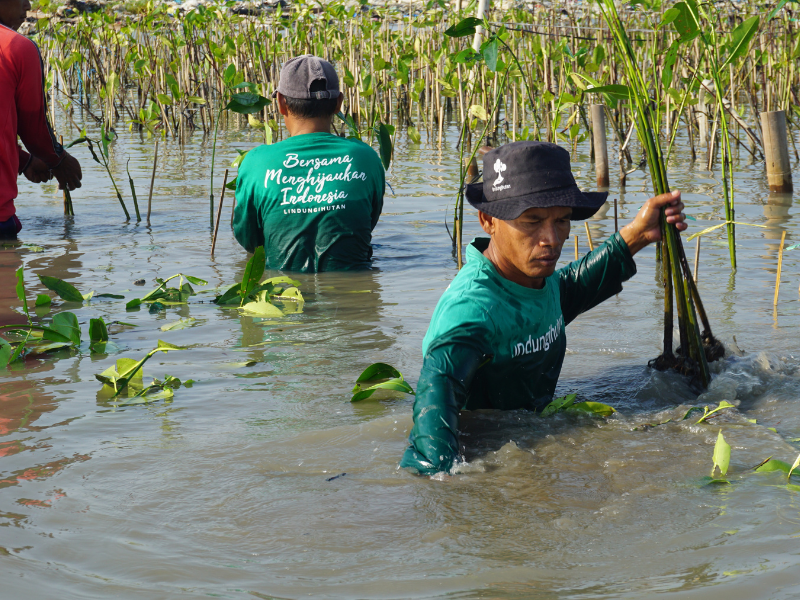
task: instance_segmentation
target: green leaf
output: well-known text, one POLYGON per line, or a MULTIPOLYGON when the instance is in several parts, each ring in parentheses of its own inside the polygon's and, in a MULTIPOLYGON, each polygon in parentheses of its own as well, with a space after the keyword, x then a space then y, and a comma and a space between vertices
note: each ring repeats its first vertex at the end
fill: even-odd
POLYGON ((93 297, 98 298, 107 298, 120 299, 124 299, 124 296, 122 295, 107 293, 101 293, 103 294, 98 294, 93 297))
POLYGON ((402 374, 394 367, 385 363, 374 363, 366 368, 356 380, 356 384, 383 379, 396 378, 402 378, 402 374))
POLYGON ((659 28, 663 27, 665 25, 673 22, 680 14, 680 10, 673 7, 666 10, 663 15, 659 28))
POLYGON ((174 330, 187 328, 193 325, 197 320, 193 317, 189 317, 187 318, 182 318, 177 321, 172 322, 162 326, 160 329, 163 331, 170 331, 174 330))
POLYGON ((393 150, 391 136, 390 132, 386 124, 380 123, 378 126, 378 134, 379 148, 381 160, 385 169, 388 170, 391 163, 392 153, 393 150))
POLYGON ((100 342, 108 342, 108 333, 106 325, 102 318, 91 318, 89 326, 89 335, 91 343, 100 342))
POLYGON ((12 346, 4 339, 0 337, 0 368, 5 368, 8 364, 12 355, 13 351, 12 346))
POLYGON ((263 291, 258 294, 258 299, 247 303, 239 308, 242 312, 249 316, 262 318, 283 317, 284 315, 282 310, 270 302, 267 290, 263 291))
POLYGON ((224 108, 238 114, 253 114, 259 112, 265 107, 270 104, 270 100, 260 95, 249 92, 234 93, 231 100, 224 108))
POLYGON ((51 299, 48 295, 44 294, 38 294, 35 301, 35 306, 43 306, 51 304, 51 299))
POLYGON ((136 298, 131 300, 126 303, 126 309, 132 309, 137 307, 141 305, 142 304, 142 300, 138 298, 136 298))
POLYGON ((414 126, 407 126, 407 133, 408 137, 414 144, 419 144, 421 140, 421 136, 416 127, 414 126))
POLYGON ((42 275, 38 275, 39 279, 44 286, 57 294, 62 299, 69 302, 84 302, 84 297, 73 285, 58 278, 42 275))
POLYGON ((488 69, 493 72, 497 71, 497 67, 499 42, 494 36, 482 44, 481 49, 481 54, 488 69))
POLYGON ((779 460, 770 458, 759 465, 754 469, 756 473, 757 472, 764 473, 769 472, 780 471, 788 474, 791 468, 789 464, 779 460))
POLYGON ((728 56, 720 68, 720 70, 724 69, 727 65, 741 56, 746 52, 753 37, 757 31, 759 26, 760 18, 756 15, 746 20, 737 26, 730 34, 730 51, 728 56))
POLYGON ((684 42, 693 40, 700 32, 698 12, 695 3, 690 0, 689 2, 679 2, 675 4, 673 8, 679 11, 672 22, 676 30, 679 34, 684 42))
POLYGON ((614 100, 628 100, 630 97, 630 89, 628 86, 617 84, 608 84, 610 85, 588 87, 586 91, 593 93, 601 93, 614 100))
POLYGON ((681 41, 675 39, 667 51, 663 63, 662 78, 662 83, 665 88, 670 88, 673 78, 673 68, 677 60, 677 56, 681 41))
POLYGON ((713 454, 713 465, 711 474, 712 478, 716 469, 718 468, 722 476, 726 475, 729 467, 731 448, 729 444, 724 439, 720 428, 713 454))
POLYGON ((236 283, 229 287, 225 292, 214 299, 214 303, 220 305, 238 303, 240 302, 241 283, 236 283))
POLYGON ((541 413, 541 417, 548 417, 569 407, 575 402, 577 395, 573 393, 562 397, 556 398, 550 402, 547 406, 545 406, 541 413))
POLYGON ((205 280, 199 278, 184 274, 180 274, 188 281, 196 285, 204 286, 208 284, 209 283, 205 280))
POLYGON ((179 346, 165 342, 159 339, 157 345, 157 350, 163 351, 178 350, 186 350, 186 347, 179 346))
POLYGON ((789 471, 786 479, 790 478, 794 470, 799 466, 800 466, 800 453, 797 458, 796 458, 789 471))
POLYGON ((240 297, 244 300, 257 287, 265 269, 265 252, 263 246, 258 246, 254 251, 253 255, 248 261, 241 284, 240 291, 240 297))
POLYGON ((385 389, 402 392, 410 394, 414 394, 413 390, 408 383, 401 378, 396 378, 362 389, 351 396, 351 402, 357 402, 368 398, 374 394, 378 389, 385 389))
POLYGON ((27 302, 24 285, 24 278, 23 267, 20 267, 16 272, 17 281, 16 286, 16 293, 18 298, 22 304, 24 311, 30 322, 29 310, 28 309, 27 302))
POLYGON ((771 21, 778 12, 790 1, 798 1, 796 0, 780 0, 776 5, 774 9, 771 11, 766 20, 766 22, 771 21))
POLYGON ((474 35, 476 31, 476 27, 482 24, 482 19, 474 17, 467 17, 455 25, 452 26, 443 33, 450 37, 464 37, 474 35))
MULTIPOLYGON (((68 312, 63 312, 54 315, 50 329, 57 332, 66 338, 75 346, 79 346, 81 341, 81 332, 77 317, 74 313, 68 312)), ((46 339, 51 339, 45 330, 43 337, 46 339)), ((51 340, 54 341, 63 341, 61 340, 51 340)))
POLYGON ((605 404, 597 402, 588 402, 588 401, 575 404, 568 407, 568 410, 584 412, 600 416, 606 417, 616 412, 614 408, 605 404))
POLYGON ((173 104, 173 99, 168 96, 167 95, 162 93, 157 93, 156 96, 160 103, 164 105, 169 106, 173 104))

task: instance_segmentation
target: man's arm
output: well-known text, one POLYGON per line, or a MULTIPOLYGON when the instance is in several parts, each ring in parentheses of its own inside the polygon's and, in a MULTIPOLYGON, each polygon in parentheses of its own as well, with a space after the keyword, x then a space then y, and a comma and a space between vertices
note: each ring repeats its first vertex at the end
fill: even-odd
POLYGON ((566 324, 584 312, 622 290, 621 284, 636 273, 636 267, 632 257, 640 250, 648 245, 661 239, 660 226, 660 212, 663 207, 667 223, 673 225, 681 232, 687 228, 680 191, 675 191, 650 198, 642 207, 633 221, 595 250, 557 272, 561 296, 561 304, 566 324))
POLYGON ((571 263, 557 272, 558 281, 560 289, 561 305, 565 323, 569 323, 582 313, 594 307, 622 290, 622 283, 632 277, 636 272, 636 265, 625 241, 619 233, 615 233, 612 237, 597 248, 580 259, 571 263))
POLYGON ((19 162, 19 170, 18 175, 21 174, 29 167, 32 160, 32 156, 28 153, 18 146, 19 162))

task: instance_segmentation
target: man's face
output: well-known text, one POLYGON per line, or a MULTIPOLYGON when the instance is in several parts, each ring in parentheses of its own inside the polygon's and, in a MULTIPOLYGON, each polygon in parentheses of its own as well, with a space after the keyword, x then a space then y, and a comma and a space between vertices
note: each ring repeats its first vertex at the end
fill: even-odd
POLYGON ((16 31, 20 27, 27 17, 27 13, 31 8, 30 0, 0 0, 0 24, 4 25, 16 31))
POLYGON ((516 219, 505 221, 480 213, 480 219, 483 229, 492 236, 492 243, 498 256, 505 264, 526 277, 535 280, 545 278, 553 274, 560 256, 562 248, 570 232, 572 209, 567 207, 530 208, 516 219))

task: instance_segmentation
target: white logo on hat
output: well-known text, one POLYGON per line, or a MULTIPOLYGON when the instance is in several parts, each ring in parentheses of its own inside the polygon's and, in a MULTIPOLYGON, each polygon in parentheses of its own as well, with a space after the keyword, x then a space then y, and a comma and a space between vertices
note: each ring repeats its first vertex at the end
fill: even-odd
POLYGON ((507 169, 507 166, 498 158, 494 165, 494 169, 498 176, 493 185, 497 185, 503 181, 503 177, 501 173, 507 169))
POLYGON ((500 185, 504 180, 502 173, 503 171, 507 170, 507 165, 498 158, 495 163, 493 167, 497 175, 497 177, 494 182, 491 190, 495 192, 511 188, 509 184, 504 185, 500 185))

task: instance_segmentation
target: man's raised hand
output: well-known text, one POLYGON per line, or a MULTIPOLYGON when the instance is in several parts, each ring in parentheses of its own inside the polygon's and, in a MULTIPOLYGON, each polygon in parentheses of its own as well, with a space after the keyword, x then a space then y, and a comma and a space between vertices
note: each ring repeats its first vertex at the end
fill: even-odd
POLYGON ((631 223, 622 228, 620 233, 627 244, 632 255, 648 245, 661 239, 660 222, 660 208, 665 207, 666 220, 670 224, 674 224, 679 231, 685 231, 688 226, 685 222, 685 217, 683 213, 684 205, 681 200, 681 191, 674 191, 651 198, 645 203, 631 223))

